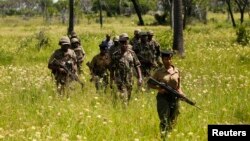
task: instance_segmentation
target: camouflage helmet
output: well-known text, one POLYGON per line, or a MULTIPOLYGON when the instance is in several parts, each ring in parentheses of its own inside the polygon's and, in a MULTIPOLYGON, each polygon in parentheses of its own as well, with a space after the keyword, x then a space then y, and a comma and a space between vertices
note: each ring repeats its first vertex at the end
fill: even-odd
POLYGON ((134 32, 134 34, 140 34, 141 30, 142 29, 135 29, 134 32))
POLYGON ((66 36, 62 36, 59 41, 59 45, 70 45, 70 39, 66 36))
POLYGON ((113 39, 113 41, 119 41, 119 36, 114 36, 113 39))
POLYGON ((151 30, 150 29, 147 33, 148 35, 153 36, 154 34, 155 33, 151 30))
POLYGON ((80 43, 78 39, 76 38, 72 38, 71 41, 71 43, 80 43))
POLYGON ((77 37, 77 35, 75 31, 72 31, 71 33, 71 37, 77 37))
POLYGON ((119 37, 119 41, 126 41, 130 38, 129 37, 127 33, 122 33, 119 37))

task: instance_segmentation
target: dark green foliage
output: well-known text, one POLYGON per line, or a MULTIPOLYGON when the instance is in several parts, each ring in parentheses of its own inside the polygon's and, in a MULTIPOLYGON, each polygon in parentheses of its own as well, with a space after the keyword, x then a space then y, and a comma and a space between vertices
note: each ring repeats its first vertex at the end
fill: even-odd
POLYGON ((22 50, 23 49, 28 48, 32 48, 36 49, 35 48, 39 50, 40 52, 40 50, 49 46, 51 41, 45 30, 46 29, 43 29, 37 33, 34 34, 30 36, 26 37, 20 41, 20 45, 18 49, 18 52, 22 50))
POLYGON ((158 24, 165 24, 166 23, 166 19, 167 15, 165 12, 159 13, 161 12, 156 12, 158 13, 155 13, 154 17, 158 24))
POLYGON ((163 50, 171 50, 172 46, 172 42, 173 38, 172 36, 172 32, 171 30, 167 30, 167 31, 164 30, 158 34, 157 33, 157 37, 156 37, 158 42, 160 43, 162 51, 163 50))
POLYGON ((36 46, 38 50, 42 50, 41 49, 46 47, 49 46, 50 46, 50 40, 48 36, 46 34, 44 30, 40 31, 37 35, 36 33, 36 37, 35 35, 37 41, 36 46))
POLYGON ((237 39, 236 38, 237 43, 238 43, 245 46, 246 45, 250 43, 250 30, 249 30, 244 26, 242 25, 238 27, 236 31, 237 39))
MULTIPOLYGON (((126 11, 126 9, 130 9, 133 13, 134 12, 134 8, 132 2, 129 0, 122 1, 120 6, 121 6, 119 10, 119 0, 109 0, 105 1, 102 1, 102 6, 103 10, 107 12, 107 16, 111 16, 119 14, 127 14, 126 11)), ((145 14, 149 11, 152 10, 152 11, 156 9, 156 0, 147 1, 143 0, 138 0, 141 9, 141 13, 143 14, 145 14)), ((93 2, 93 6, 92 9, 94 12, 98 12, 99 10, 99 4, 97 0, 93 2)))
POLYGON ((32 45, 32 43, 34 36, 33 35, 28 37, 23 38, 20 42, 20 45, 18 49, 17 48, 17 53, 21 53, 19 51, 23 50, 23 49, 27 48, 32 45))
POLYGON ((14 55, 3 50, 0 50, 0 58, 1 62, 0 60, 0 65, 6 65, 9 64, 7 65, 11 64, 14 57, 14 55))

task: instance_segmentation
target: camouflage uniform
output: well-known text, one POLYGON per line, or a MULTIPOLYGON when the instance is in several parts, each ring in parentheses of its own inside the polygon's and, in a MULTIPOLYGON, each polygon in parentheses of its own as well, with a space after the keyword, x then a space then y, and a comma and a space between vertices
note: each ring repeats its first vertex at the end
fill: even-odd
MULTIPOLYGON (((125 38, 128 40, 129 40, 129 37, 127 33, 123 33, 119 36, 125 38)), ((133 47, 130 43, 126 46, 128 46, 128 49, 132 50, 133 48, 133 47)))
POLYGON ((114 44, 110 47, 109 51, 109 55, 112 56, 113 53, 119 50, 119 36, 115 36, 113 39, 114 44))
POLYGON ((108 53, 106 51, 104 54, 100 53, 93 57, 93 58, 89 66, 91 70, 92 76, 92 80, 96 81, 95 82, 96 89, 98 90, 103 87, 106 88, 108 84, 109 74, 109 72, 108 72, 111 60, 111 59, 108 53))
MULTIPOLYGON (((138 49, 138 53, 136 54, 138 58, 141 63, 142 75, 145 77, 149 77, 151 75, 151 71, 154 66, 155 68, 154 56, 154 52, 152 51, 153 46, 148 43, 150 42, 147 42, 146 38, 144 40, 143 38, 137 48, 138 49)), ((145 32, 141 32, 141 38, 142 38, 146 37, 147 34, 145 32)))
MULTIPOLYGON (((77 68, 76 61, 76 55, 74 51, 68 48, 68 49, 63 50, 61 46, 61 49, 57 49, 51 56, 48 63, 48 68, 51 69, 53 74, 54 74, 57 86, 62 85, 64 85, 73 80, 71 79, 73 78, 69 77, 69 74, 68 74, 63 71, 60 70, 63 69, 58 63, 67 67, 67 69, 73 73, 76 73, 77 68)), ((70 46, 70 42, 68 38, 69 37, 62 37, 59 43, 62 46, 66 45, 70 46)))
POLYGON ((111 64, 111 71, 113 71, 114 72, 115 82, 119 91, 121 92, 121 96, 124 101, 124 102, 128 102, 130 100, 132 88, 133 80, 132 82, 133 76, 133 68, 136 67, 140 66, 140 63, 137 57, 133 51, 129 49, 123 54, 122 53, 120 50, 114 53, 112 57, 111 64))
POLYGON ((157 66, 157 67, 161 67, 162 66, 162 62, 160 60, 160 52, 161 48, 159 43, 154 39, 153 40, 154 32, 150 30, 150 31, 147 32, 149 45, 152 47, 151 49, 154 55, 154 61, 157 66))
POLYGON ((138 49, 140 42, 140 34, 141 30, 140 29, 136 29, 134 32, 134 37, 130 40, 130 44, 134 47, 132 48, 134 52, 135 50, 136 55, 137 54, 139 50, 138 49))
POLYGON ((80 41, 76 38, 72 38, 71 41, 71 49, 73 49, 76 55, 77 61, 78 74, 80 74, 82 70, 81 71, 82 64, 84 60, 85 56, 85 52, 82 46, 80 45, 80 41))
MULTIPOLYGON (((165 134, 172 129, 173 126, 176 122, 176 120, 179 114, 179 99, 178 99, 171 94, 170 94, 167 92, 163 92, 163 93, 159 91, 156 97, 157 101, 157 110, 160 121, 160 126, 161 132, 165 134)), ((178 68, 177 68, 172 65, 171 66, 173 70, 170 73, 165 67, 161 68, 155 72, 155 74, 151 77, 158 81, 166 84, 170 86, 174 89, 178 90, 180 87, 180 74, 178 68)), ((150 85, 148 86, 152 88, 158 89, 158 87, 150 85)))
POLYGON ((79 37, 77 35, 75 31, 72 31, 70 35, 70 40, 74 39, 72 38, 77 38, 79 42, 80 46, 81 45, 81 41, 79 37))

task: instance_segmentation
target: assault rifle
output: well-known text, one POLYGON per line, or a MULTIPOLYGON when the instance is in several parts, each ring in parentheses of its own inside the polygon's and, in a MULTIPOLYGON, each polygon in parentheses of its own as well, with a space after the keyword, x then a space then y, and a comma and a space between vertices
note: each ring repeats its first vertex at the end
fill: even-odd
POLYGON ((53 62, 57 65, 64 69, 66 72, 71 78, 79 83, 80 83, 82 88, 84 87, 84 83, 82 82, 81 81, 78 76, 70 71, 66 66, 62 64, 56 59, 54 59, 53 62))
POLYGON ((172 94, 176 97, 181 99, 185 102, 201 110, 201 108, 195 105, 196 103, 192 101, 185 96, 181 94, 177 91, 171 87, 154 79, 153 78, 149 78, 147 82, 149 84, 160 87, 164 89, 172 94))

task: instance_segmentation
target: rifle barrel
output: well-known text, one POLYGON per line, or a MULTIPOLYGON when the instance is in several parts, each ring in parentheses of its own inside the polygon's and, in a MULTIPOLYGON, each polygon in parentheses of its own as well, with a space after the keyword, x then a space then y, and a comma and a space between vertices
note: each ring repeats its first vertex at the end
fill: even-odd
POLYGON ((201 108, 200 108, 194 104, 197 104, 191 100, 183 95, 181 94, 177 91, 171 87, 165 84, 163 84, 152 78, 149 78, 148 81, 149 84, 156 85, 170 92, 176 96, 176 97, 180 98, 187 103, 201 110, 201 108))

